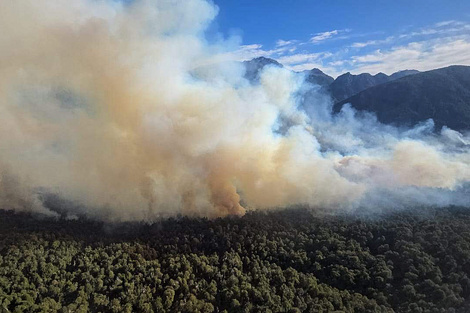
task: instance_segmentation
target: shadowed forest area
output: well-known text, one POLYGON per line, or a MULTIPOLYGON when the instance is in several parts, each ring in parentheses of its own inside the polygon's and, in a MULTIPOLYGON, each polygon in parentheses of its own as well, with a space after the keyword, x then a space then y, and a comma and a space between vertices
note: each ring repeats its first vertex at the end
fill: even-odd
POLYGON ((88 220, 42 219, 26 214, 0 211, 0 311, 7 312, 284 312, 470 312, 470 213, 467 209, 452 207, 444 209, 424 209, 359 216, 346 214, 324 216, 304 209, 295 209, 267 212, 249 212, 242 218, 227 217, 214 220, 180 217, 149 224, 109 224, 88 220))

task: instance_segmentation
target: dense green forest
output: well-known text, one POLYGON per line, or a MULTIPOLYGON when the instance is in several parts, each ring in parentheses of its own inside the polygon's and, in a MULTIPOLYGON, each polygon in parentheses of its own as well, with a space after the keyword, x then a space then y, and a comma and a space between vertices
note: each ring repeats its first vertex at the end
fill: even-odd
POLYGON ((359 215, 345 214, 325 216, 303 209, 266 212, 250 212, 242 218, 231 217, 212 220, 180 217, 149 224, 108 224, 89 220, 43 219, 26 214, 0 211, 0 311, 7 312, 376 312, 470 312, 470 210, 456 207, 444 209, 420 209, 390 213, 359 215))

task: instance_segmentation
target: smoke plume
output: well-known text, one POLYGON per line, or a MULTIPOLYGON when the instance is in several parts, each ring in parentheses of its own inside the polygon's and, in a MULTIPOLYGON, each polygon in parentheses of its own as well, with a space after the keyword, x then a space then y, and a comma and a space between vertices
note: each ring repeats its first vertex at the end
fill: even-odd
POLYGON ((302 76, 280 68, 266 67, 256 84, 245 79, 243 66, 236 62, 219 61, 230 51, 232 42, 207 43, 203 33, 218 12, 213 4, 200 0, 172 1, 168 0, 123 2, 108 0, 17 0, 0 2, 0 181, 0 208, 55 214, 47 203, 51 195, 63 200, 63 210, 109 220, 145 220, 176 214, 216 217, 231 214, 244 214, 246 208, 264 209, 298 204, 326 208, 355 208, 368 205, 417 204, 445 205, 450 204, 469 204, 468 187, 470 172, 469 136, 444 127, 441 134, 434 134, 432 120, 411 129, 403 129, 382 125, 371 114, 360 114, 348 107, 336 116, 330 115, 332 102, 316 88, 305 83, 302 76))

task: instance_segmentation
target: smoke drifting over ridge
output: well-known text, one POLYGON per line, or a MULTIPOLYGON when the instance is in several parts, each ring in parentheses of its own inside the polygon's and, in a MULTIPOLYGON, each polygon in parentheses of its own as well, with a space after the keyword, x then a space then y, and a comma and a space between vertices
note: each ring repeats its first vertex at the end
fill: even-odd
POLYGON ((0 208, 52 213, 44 202, 45 195, 56 195, 74 205, 69 205, 70 214, 81 213, 108 220, 144 220, 178 213, 213 217, 244 213, 240 196, 248 207, 260 209, 298 204, 330 208, 352 208, 366 205, 451 204, 469 205, 470 158, 469 137, 446 128, 438 136, 432 133, 432 120, 413 129, 400 129, 379 124, 372 115, 358 114, 346 106, 338 116, 331 116, 331 100, 317 91, 316 86, 308 86, 300 75, 280 68, 268 67, 262 72, 259 83, 252 84, 244 78, 242 65, 234 62, 215 62, 227 49, 224 44, 207 44, 202 33, 218 11, 213 5, 201 0, 173 1, 136 1, 126 5, 117 1, 18 0, 0 2, 0 193, 0 208))

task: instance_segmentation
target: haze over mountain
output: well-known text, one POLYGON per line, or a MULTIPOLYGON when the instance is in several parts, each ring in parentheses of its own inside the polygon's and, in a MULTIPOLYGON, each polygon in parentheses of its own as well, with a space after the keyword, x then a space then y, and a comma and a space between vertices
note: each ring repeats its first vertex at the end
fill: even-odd
MULTIPOLYGON (((335 102, 339 102, 368 88, 403 77, 418 73, 420 72, 416 70, 404 70, 394 73, 389 76, 383 73, 372 75, 368 73, 363 73, 356 75, 352 74, 349 72, 342 74, 335 79, 317 68, 313 68, 313 69, 300 72, 305 75, 305 80, 310 83, 319 85, 330 94, 335 102)), ((282 67, 284 66, 275 60, 264 57, 259 57, 248 61, 243 62, 246 68, 245 77, 250 80, 256 80, 259 76, 260 71, 266 66, 271 65, 282 67)))
POLYGON ((269 58, 263 57, 259 57, 248 61, 244 61, 243 64, 244 64, 246 69, 245 76, 248 80, 250 80, 255 81, 259 79, 259 75, 261 71, 265 66, 270 65, 278 67, 282 67, 284 66, 275 60, 269 58))
MULTIPOLYGON (((266 66, 270 65, 278 67, 282 67, 284 66, 274 59, 263 57, 259 57, 243 62, 246 69, 245 76, 248 80, 255 81, 259 78, 259 74, 264 68, 266 66)), ((313 84, 319 85, 323 87, 327 87, 336 80, 334 78, 326 74, 318 68, 314 68, 314 69, 301 72, 306 75, 306 81, 307 81, 313 84)))
POLYGON ((371 87, 334 105, 334 111, 338 113, 345 103, 350 103, 354 109, 374 112, 378 119, 382 123, 412 126, 427 119, 432 118, 438 130, 445 126, 457 130, 463 130, 470 129, 470 66, 452 66, 438 69, 404 77, 390 82, 371 87))
MULTIPOLYGON (((345 104, 350 103, 355 110, 374 112, 381 123, 411 127, 432 118, 438 131, 444 126, 460 131, 470 129, 470 66, 450 66, 448 67, 425 72, 421 72, 414 70, 404 70, 388 75, 381 73, 374 75, 367 73, 355 75, 348 72, 339 76, 335 79, 316 68, 309 71, 304 71, 306 81, 320 86, 324 92, 330 95, 334 103, 333 112, 338 113, 345 104)), ((253 72, 257 75, 267 65, 283 66, 276 61, 264 57, 245 62, 247 69, 246 77, 252 80, 253 72)))

